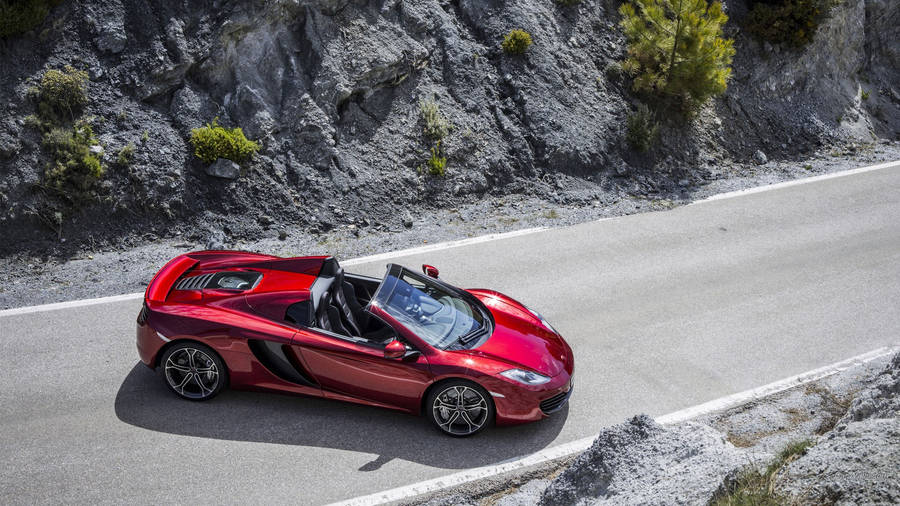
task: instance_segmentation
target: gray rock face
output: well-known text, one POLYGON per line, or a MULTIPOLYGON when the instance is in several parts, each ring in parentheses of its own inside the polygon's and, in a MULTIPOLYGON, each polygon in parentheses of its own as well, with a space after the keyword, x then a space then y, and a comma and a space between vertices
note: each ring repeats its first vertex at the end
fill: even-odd
POLYGON ((95 39, 97 46, 100 50, 116 54, 120 53, 125 49, 127 41, 127 36, 124 30, 124 26, 120 22, 110 21, 106 21, 99 27, 97 36, 95 39))
POLYGON ((104 52, 116 54, 121 53, 125 49, 128 39, 125 29, 124 22, 124 13, 121 3, 116 1, 111 1, 109 6, 113 8, 99 8, 90 14, 93 20, 95 26, 96 34, 94 41, 98 49, 104 52))
MULTIPOLYGON (((211 207, 224 214, 269 213, 278 220, 321 229, 321 223, 312 223, 310 203, 340 203, 343 222, 366 215, 382 223, 398 223, 404 210, 425 206, 451 207, 489 195, 528 193, 556 202, 568 188, 598 184, 617 174, 615 184, 642 196, 659 186, 673 189, 705 160, 752 162, 758 149, 773 160, 838 140, 871 138, 872 132, 892 139, 900 132, 897 21, 900 4, 886 0, 846 0, 804 51, 766 50, 738 31, 734 76, 724 97, 712 101, 689 128, 668 120, 661 125, 660 144, 650 156, 634 153, 623 139, 626 117, 635 100, 628 77, 610 70, 625 55, 625 41, 614 15, 617 4, 603 0, 566 8, 552 1, 459 0, 451 6, 440 0, 393 0, 385 2, 318 0, 233 1, 216 4, 128 0, 96 0, 53 11, 62 36, 43 42, 22 37, 5 41, 0 57, 12 63, 0 78, 0 106, 15 123, 35 111, 26 89, 48 68, 71 62, 91 70, 90 104, 84 113, 107 120, 94 129, 114 150, 133 142, 137 147, 129 172, 106 171, 111 187, 136 186, 142 191, 116 200, 122 216, 96 211, 96 231, 77 226, 87 237, 107 230, 142 229, 149 218, 163 215, 143 202, 157 202, 175 222, 192 219, 211 207), (187 142, 191 130, 216 118, 225 127, 240 127, 263 148, 247 171, 250 190, 222 196, 206 189, 187 142), (440 146, 449 163, 443 179, 419 171, 435 142, 425 138, 418 100, 433 96, 452 128, 440 146), (535 42, 523 56, 507 56, 498 45, 511 27, 529 30, 535 42), (572 177, 565 187, 553 182, 559 176, 572 177)), ((39 140, 19 125, 1 143, 16 147, 14 156, 0 156, 0 180, 11 204, 2 211, 11 244, 52 235, 36 230, 26 211, 43 205, 30 189, 46 162, 39 140)), ((746 0, 728 0, 736 27, 746 0)), ((234 223, 237 234, 254 235, 248 224, 234 223)))
MULTIPOLYGON (((578 457, 573 464, 549 484, 537 503, 546 506, 637 504, 702 504, 707 503, 729 473, 753 461, 753 457, 735 448, 718 432, 706 425, 691 423, 665 429, 644 414, 621 424, 602 431, 592 446, 578 457)), ((535 504, 525 500, 518 504, 535 504)))
POLYGON ((219 158, 205 169, 206 174, 219 178, 230 179, 237 179, 240 175, 240 166, 236 163, 227 159, 219 158))

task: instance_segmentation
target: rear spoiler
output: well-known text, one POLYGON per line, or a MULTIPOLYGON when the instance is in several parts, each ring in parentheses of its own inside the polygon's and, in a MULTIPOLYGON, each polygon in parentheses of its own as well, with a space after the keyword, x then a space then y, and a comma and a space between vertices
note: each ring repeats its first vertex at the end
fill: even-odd
POLYGON ((180 255, 168 262, 154 277, 148 286, 145 293, 145 300, 151 301, 164 302, 173 284, 187 271, 197 264, 198 260, 191 258, 187 255, 180 255))

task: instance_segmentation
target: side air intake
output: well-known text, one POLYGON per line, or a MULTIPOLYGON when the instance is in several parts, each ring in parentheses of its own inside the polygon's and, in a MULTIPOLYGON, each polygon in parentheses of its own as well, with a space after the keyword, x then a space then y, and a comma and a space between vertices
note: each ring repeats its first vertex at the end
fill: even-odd
POLYGON ((318 386, 308 375, 301 365, 294 360, 292 354, 285 353, 285 345, 270 341, 250 339, 248 342, 249 347, 254 355, 267 369, 280 378, 289 382, 301 385, 314 387, 318 386))

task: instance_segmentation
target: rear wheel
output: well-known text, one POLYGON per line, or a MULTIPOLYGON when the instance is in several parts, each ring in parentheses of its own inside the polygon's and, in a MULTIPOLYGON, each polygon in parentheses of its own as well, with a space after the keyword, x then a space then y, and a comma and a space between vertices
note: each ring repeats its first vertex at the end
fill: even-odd
POLYGON ((217 353, 207 346, 192 342, 181 343, 168 348, 161 360, 164 378, 169 388, 182 398, 198 401, 207 400, 217 395, 223 388, 226 382, 226 371, 224 363, 217 353))
POLYGON ((484 389, 473 383, 462 380, 451 380, 440 384, 431 391, 427 400, 427 414, 436 427, 443 432, 452 436, 463 437, 473 435, 492 423, 494 416, 494 408, 492 400, 484 389))

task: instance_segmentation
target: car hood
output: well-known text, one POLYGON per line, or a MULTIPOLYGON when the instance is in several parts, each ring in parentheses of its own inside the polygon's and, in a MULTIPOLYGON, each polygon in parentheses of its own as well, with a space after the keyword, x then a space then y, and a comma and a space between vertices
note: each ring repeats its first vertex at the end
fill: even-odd
POLYGON ((473 354, 484 356, 505 362, 517 364, 552 378, 564 370, 571 370, 572 355, 570 349, 561 337, 543 326, 538 318, 520 303, 498 292, 486 290, 468 290, 483 303, 492 314, 495 324, 492 334, 483 344, 469 351, 473 354))

